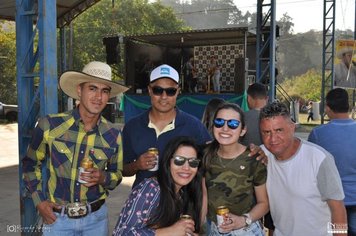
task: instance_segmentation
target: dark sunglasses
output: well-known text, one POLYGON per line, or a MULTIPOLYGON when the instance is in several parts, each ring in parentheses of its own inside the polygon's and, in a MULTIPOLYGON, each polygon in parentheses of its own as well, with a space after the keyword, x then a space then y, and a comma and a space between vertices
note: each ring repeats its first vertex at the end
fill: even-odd
POLYGON ((197 168, 199 166, 200 160, 196 158, 188 158, 180 156, 176 156, 172 159, 174 159, 174 164, 178 166, 182 166, 184 165, 187 160, 189 165, 192 168, 197 168))
POLYGON ((240 123, 241 122, 235 119, 226 120, 221 118, 215 118, 213 121, 214 126, 217 128, 222 128, 225 124, 225 122, 227 122, 227 126, 231 129, 235 129, 239 127, 240 123))
POLYGON ((163 92, 166 92, 166 95, 169 96, 174 96, 177 92, 177 88, 172 87, 164 88, 163 88, 159 86, 153 86, 155 87, 151 87, 153 94, 159 96, 163 94, 163 92))

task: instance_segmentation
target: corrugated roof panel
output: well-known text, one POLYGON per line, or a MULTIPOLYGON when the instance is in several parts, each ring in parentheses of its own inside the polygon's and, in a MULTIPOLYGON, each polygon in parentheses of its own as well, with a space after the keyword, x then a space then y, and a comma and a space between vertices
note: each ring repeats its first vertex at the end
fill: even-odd
MULTIPOLYGON (((57 13, 57 27, 61 27, 68 24, 75 18, 83 12, 95 4, 101 0, 99 0, 58 0, 56 1, 57 13)), ((0 19, 11 20, 15 20, 16 12, 16 0, 0 0, 0 19)), ((54 1, 47 1, 47 4, 52 2, 54 1)))

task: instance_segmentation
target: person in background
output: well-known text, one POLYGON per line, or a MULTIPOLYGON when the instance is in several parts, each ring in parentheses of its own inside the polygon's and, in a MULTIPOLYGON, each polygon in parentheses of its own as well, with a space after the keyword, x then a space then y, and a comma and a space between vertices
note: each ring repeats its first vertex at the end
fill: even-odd
POLYGON ((196 71, 197 71, 194 64, 194 58, 195 57, 191 56, 185 65, 185 77, 186 89, 190 92, 188 93, 193 93, 197 92, 197 87, 196 89, 197 84, 196 71))
POLYGON ((211 99, 210 99, 206 106, 205 107, 203 115, 201 120, 204 125, 207 129, 211 136, 212 138, 213 136, 213 119, 216 111, 219 106, 220 105, 225 102, 225 100, 221 98, 216 97, 211 99))
POLYGON ((347 91, 341 88, 336 88, 329 91, 326 97, 326 107, 325 111, 331 121, 326 124, 321 125, 313 129, 309 135, 308 140, 309 141, 318 145, 324 148, 332 154, 333 156, 340 175, 345 195, 344 201, 346 208, 348 223, 348 235, 356 235, 356 156, 356 150, 354 147, 356 143, 356 122, 352 119, 349 118, 349 97, 347 91))
POLYGON ((307 111, 308 113, 307 122, 311 121, 310 120, 311 118, 312 122, 314 120, 313 117, 314 113, 313 115, 313 102, 311 101, 308 102, 307 111))
POLYGON ((341 49, 336 53, 337 58, 341 61, 339 63, 335 65, 334 73, 335 75, 334 82, 334 86, 344 87, 349 88, 355 88, 356 86, 356 61, 352 60, 354 53, 354 49, 350 47, 346 47, 341 49))
POLYGON ((150 58, 146 58, 143 66, 140 71, 141 76, 142 76, 139 81, 139 88, 145 90, 146 90, 147 86, 149 83, 150 74, 151 72, 155 67, 152 60, 150 58))
POLYGON ((111 81, 111 67, 105 63, 93 61, 87 64, 82 72, 68 71, 62 74, 59 81, 61 89, 69 96, 81 102, 74 110, 63 113, 48 115, 40 120, 33 132, 33 136, 26 155, 22 161, 24 182, 44 223, 44 235, 108 235, 108 213, 105 200, 108 195, 108 190, 113 190, 122 180, 122 153, 121 132, 111 123, 104 118, 101 114, 109 99, 127 90, 129 88, 111 81), (87 166, 84 173, 80 174, 79 169, 84 158, 92 163, 92 167, 87 166), (48 179, 43 179, 42 173, 42 166, 46 163, 46 171, 48 179), (44 192, 43 185, 47 185, 44 192))
MULTIPOLYGON (((240 139, 246 132, 244 118, 244 113, 238 105, 230 103, 223 103, 218 108, 214 116, 213 123, 213 128, 214 140, 205 148, 203 161, 205 174, 204 174, 207 192, 208 208, 207 218, 208 228, 208 235, 245 235, 264 236, 263 229, 259 221, 268 211, 268 199, 265 182, 267 177, 266 166, 261 162, 249 156, 248 148, 240 143, 240 139), (220 206, 226 206, 230 211, 228 218, 222 225, 217 225, 216 209, 220 206)), ((202 193, 207 193, 204 189, 202 193)))
POLYGON ((260 127, 263 143, 262 148, 268 157, 267 174, 267 189, 271 214, 275 225, 274 236, 284 235, 293 236, 307 235, 320 236, 331 235, 333 229, 328 227, 334 226, 337 227, 333 235, 342 235, 337 232, 346 226, 346 211, 343 202, 344 195, 339 174, 335 165, 332 155, 321 147, 309 142, 295 137, 295 125, 292 121, 287 106, 279 102, 272 102, 261 109, 260 116, 260 127))
POLYGON ((175 137, 166 145, 165 150, 161 155, 161 159, 159 163, 159 170, 157 177, 147 178, 139 184, 134 187, 119 216, 118 222, 113 233, 114 236, 145 235, 179 235, 183 236, 190 235, 198 235, 201 223, 202 195, 202 174, 200 169, 201 153, 198 146, 192 138, 186 137, 175 137), (192 219, 183 219, 181 215, 189 215, 192 219))
MULTIPOLYGON (((213 83, 213 87, 214 93, 220 93, 220 81, 221 73, 220 66, 217 61, 215 57, 213 56, 211 56, 210 59, 210 63, 208 69, 208 75, 212 81, 213 83)), ((208 89, 210 86, 211 85, 208 85, 208 89)))
POLYGON ((252 143, 257 145, 261 145, 262 143, 259 126, 259 117, 260 111, 268 102, 268 94, 266 86, 260 83, 253 83, 248 87, 247 92, 247 100, 249 108, 249 111, 245 112, 245 118, 247 133, 242 137, 242 142, 244 145, 248 145, 252 143))
POLYGON ((124 161, 123 176, 130 176, 137 175, 133 187, 145 179, 157 175, 156 171, 149 171, 158 165, 160 159, 153 154, 147 152, 148 149, 154 147, 158 149, 159 153, 163 153, 164 148, 170 139, 179 136, 188 136, 193 138, 197 143, 201 145, 211 140, 209 133, 202 123, 195 117, 183 111, 179 110, 176 106, 176 101, 180 90, 179 85, 179 76, 177 71, 169 65, 164 64, 157 67, 151 72, 150 81, 148 88, 149 95, 151 99, 151 108, 139 115, 133 118, 126 123, 123 129, 123 151, 124 161))

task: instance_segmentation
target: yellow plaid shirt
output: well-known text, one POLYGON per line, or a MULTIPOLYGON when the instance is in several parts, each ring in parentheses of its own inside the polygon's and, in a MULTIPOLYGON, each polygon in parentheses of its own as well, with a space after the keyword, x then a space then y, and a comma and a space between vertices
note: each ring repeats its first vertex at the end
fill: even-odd
POLYGON ((76 109, 69 112, 50 115, 40 120, 33 133, 32 140, 26 155, 22 160, 24 181, 31 194, 35 205, 43 201, 48 200, 61 204, 72 202, 90 202, 101 199, 105 199, 107 195, 107 190, 112 190, 122 181, 122 148, 121 131, 115 127, 103 117, 100 118, 96 127, 87 133, 84 129, 84 125, 80 119, 79 110, 76 109), (106 171, 106 178, 104 185, 96 185, 88 188, 78 182, 78 174, 81 160, 87 156, 94 162, 94 167, 106 171), (46 162, 46 170, 48 179, 45 184, 42 177, 41 166, 46 162))

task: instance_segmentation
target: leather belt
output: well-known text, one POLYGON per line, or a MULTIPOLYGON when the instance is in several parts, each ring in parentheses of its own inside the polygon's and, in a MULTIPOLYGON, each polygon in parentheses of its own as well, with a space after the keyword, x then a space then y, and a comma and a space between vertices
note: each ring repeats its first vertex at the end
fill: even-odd
POLYGON ((79 202, 73 203, 69 203, 61 208, 62 209, 53 208, 53 211, 58 213, 62 213, 62 212, 68 216, 70 218, 75 218, 75 219, 84 217, 85 216, 91 212, 94 212, 100 209, 101 206, 105 203, 105 199, 100 200, 89 203, 83 203, 79 202))

